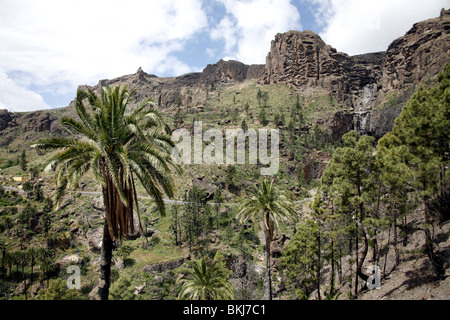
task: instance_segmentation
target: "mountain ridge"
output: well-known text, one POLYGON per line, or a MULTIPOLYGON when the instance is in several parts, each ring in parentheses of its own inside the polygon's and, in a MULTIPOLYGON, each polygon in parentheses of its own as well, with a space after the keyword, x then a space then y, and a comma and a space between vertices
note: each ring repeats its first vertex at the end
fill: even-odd
MULTIPOLYGON (((136 89, 129 106, 151 96, 170 126, 192 130, 194 121, 204 121, 203 128, 234 129, 245 124, 254 128, 278 128, 280 133, 280 170, 272 178, 307 218, 312 216, 311 200, 319 193, 318 183, 343 135, 354 128, 361 133, 380 137, 389 130, 409 96, 421 85, 432 86, 436 84, 435 74, 450 60, 448 54, 450 11, 443 10, 440 17, 415 24, 408 33, 392 42, 387 51, 351 56, 337 51, 312 32, 290 31, 274 38, 272 51, 268 56, 269 64, 249 66, 237 61, 220 61, 205 67, 202 72, 189 73, 176 77, 157 77, 139 68, 136 73, 115 78, 101 80, 94 86, 80 85, 79 89, 91 89, 98 92, 104 86, 127 85, 129 89, 136 89), (260 91, 269 95, 268 101, 257 101, 260 91)), ((257 226, 241 225, 235 220, 238 204, 243 202, 262 178, 257 165, 224 166, 206 165, 186 165, 183 174, 175 177, 176 193, 173 200, 166 200, 172 205, 185 203, 184 196, 194 185, 204 190, 208 200, 220 189, 220 199, 208 204, 222 203, 211 212, 217 217, 216 229, 206 234, 203 244, 211 254, 216 250, 226 250, 228 267, 233 268, 235 287, 246 284, 251 297, 257 297, 257 284, 264 268, 264 256, 259 245, 265 240, 257 226), (239 260, 245 243, 248 247, 251 263, 239 260), (245 231, 244 237, 237 238, 240 230, 245 231)), ((30 148, 31 142, 39 138, 66 134, 58 120, 65 116, 78 118, 72 102, 67 108, 20 113, 0 110, 0 180, 5 196, 3 213, 16 221, 29 202, 40 209, 28 225, 36 236, 35 243, 45 244, 43 205, 36 199, 56 192, 53 173, 40 171, 54 153, 30 148), (28 187, 19 192, 30 175, 33 191, 28 187)), ((448 277, 443 283, 433 280, 430 265, 425 259, 425 236, 422 229, 423 215, 420 208, 411 212, 395 225, 405 233, 398 266, 390 227, 369 240, 375 245, 368 248, 369 264, 380 261, 384 266, 386 278, 382 289, 373 292, 361 291, 358 299, 434 298, 445 299, 448 295, 448 277)), ((60 208, 52 214, 53 222, 50 234, 55 236, 51 243, 59 248, 57 264, 63 266, 69 261, 84 262, 83 291, 86 298, 88 292, 95 293, 95 283, 104 219, 104 208, 99 184, 88 174, 65 200, 60 208)), ((128 242, 134 251, 114 266, 120 277, 131 275, 133 280, 127 287, 136 289, 134 296, 148 298, 175 297, 174 277, 149 276, 146 272, 163 271, 161 267, 184 261, 188 251, 187 241, 184 246, 173 245, 172 216, 160 217, 154 204, 147 196, 139 199, 144 226, 142 236, 128 242), (164 293, 158 290, 164 285, 164 293)), ((352 273, 355 267, 351 240, 348 255, 342 257, 343 272, 339 271, 339 293, 348 293, 340 298, 352 299, 352 273)), ((271 245, 271 267, 279 274, 284 249, 295 233, 289 227, 276 234, 271 245)), ((22 250, 23 225, 17 222, 8 229, 5 221, 2 231, 11 249, 22 250)), ((28 291, 25 275, 7 286, 16 299, 28 291)), ((449 242, 447 222, 439 232, 439 243, 448 265, 449 242)), ((284 281, 277 282, 273 291, 278 298, 298 299, 287 292, 284 281)), ((329 283, 332 268, 326 265, 321 272, 322 281, 329 283)), ((28 290, 33 298, 44 285, 37 282, 28 290)), ((323 282, 319 294, 328 292, 323 282)), ((141 186, 137 184, 137 194, 143 194, 141 186)))
MULTIPOLYGON (((351 116, 338 115, 336 120, 345 119, 349 123, 341 123, 340 126, 357 129, 360 133, 372 135, 379 138, 391 129, 402 107, 415 91, 418 85, 433 78, 450 59, 448 52, 450 52, 450 10, 443 9, 438 17, 415 23, 405 35, 393 40, 386 51, 350 56, 337 50, 323 41, 320 36, 311 31, 298 31, 294 30, 277 34, 272 42, 265 64, 247 65, 241 62, 232 60, 227 61, 221 60, 214 64, 209 64, 200 72, 187 73, 176 77, 161 77, 145 73, 140 66, 136 73, 115 78, 101 80, 94 86, 80 85, 78 89, 84 89, 91 87, 95 92, 105 85, 128 85, 130 89, 138 89, 134 97, 136 102, 152 96, 160 109, 184 108, 188 105, 201 105, 207 100, 210 93, 218 89, 248 80, 256 80, 259 86, 280 83, 288 84, 301 94, 321 91, 332 96, 347 109, 351 116)), ((13 125, 20 116, 10 116, 14 113, 2 111, 0 115, 0 132, 9 126, 13 125)), ((15 113, 23 116, 29 113, 15 113)), ((47 124, 43 129, 50 128, 47 124)), ((74 100, 68 106, 73 106, 74 100)), ((38 110, 37 115, 43 113, 38 110)))

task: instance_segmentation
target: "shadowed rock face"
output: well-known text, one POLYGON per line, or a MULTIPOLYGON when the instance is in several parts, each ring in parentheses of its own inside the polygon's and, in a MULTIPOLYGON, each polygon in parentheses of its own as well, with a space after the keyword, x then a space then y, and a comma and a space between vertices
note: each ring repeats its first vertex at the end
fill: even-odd
POLYGON ((0 110, 0 133, 4 130, 16 127, 19 127, 22 132, 43 132, 60 133, 61 129, 58 123, 57 119, 54 115, 47 111, 39 111, 23 113, 11 113, 6 110, 0 110))
POLYGON ((0 131, 4 130, 8 125, 11 120, 12 120, 11 115, 7 110, 3 109, 1 109, 0 112, 0 131))

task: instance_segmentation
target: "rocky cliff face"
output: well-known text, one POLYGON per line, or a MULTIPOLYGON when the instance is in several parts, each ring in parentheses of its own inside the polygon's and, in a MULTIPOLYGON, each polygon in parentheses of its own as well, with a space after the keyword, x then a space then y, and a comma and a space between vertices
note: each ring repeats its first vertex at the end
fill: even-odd
POLYGON ((2 131, 7 127, 11 120, 12 120, 11 115, 7 110, 3 109, 1 109, 0 112, 0 131, 2 131))
POLYGON ((199 79, 199 84, 205 88, 214 88, 219 85, 230 84, 237 82, 241 82, 250 79, 257 79, 261 76, 264 66, 262 65, 246 65, 240 62, 231 60, 229 61, 220 60, 217 64, 209 65, 201 72, 199 79))
MULTIPOLYGON (((250 79, 258 79, 262 74, 264 67, 263 65, 246 65, 237 61, 226 61, 220 60, 218 63, 207 66, 202 72, 196 73, 190 73, 177 77, 159 77, 145 73, 140 67, 135 74, 124 76, 110 80, 108 79, 102 80, 92 89, 98 92, 101 87, 121 84, 122 86, 127 84, 130 90, 135 89, 137 90, 134 97, 137 102, 150 97, 156 98, 157 105, 161 108, 167 108, 173 106, 187 106, 201 101, 207 97, 207 91, 213 90, 220 86, 233 84, 250 79)), ((80 86, 81 89, 86 89, 88 86, 80 86)))
MULTIPOLYGON (((310 31, 293 31, 277 34, 272 43, 264 65, 246 65, 237 61, 222 61, 205 67, 202 72, 186 74, 178 77, 159 77, 146 73, 140 68, 133 74, 111 79, 100 80, 93 90, 98 92, 100 88, 109 85, 128 85, 130 90, 135 89, 134 101, 152 97, 160 109, 172 107, 199 107, 207 100, 209 92, 217 88, 242 82, 251 79, 257 79, 260 85, 268 84, 285 83, 292 85, 301 94, 321 93, 333 96, 346 110, 329 119, 328 123, 331 133, 338 141, 347 130, 355 129, 364 134, 369 134, 379 138, 391 129, 403 106, 420 84, 436 76, 450 60, 450 10, 443 9, 439 17, 417 23, 403 36, 393 41, 386 51, 353 56, 342 53, 327 44, 316 34, 310 31)), ((49 131, 57 134, 61 131, 54 116, 49 112, 17 113, 13 114, 0 110, 0 133, 4 138, 8 129, 20 127, 24 131, 49 131)), ((78 88, 87 89, 84 84, 78 88)))
POLYGON ((388 48, 385 56, 383 60, 383 76, 380 82, 382 86, 382 91, 387 92, 391 90, 399 90, 413 86, 423 80, 432 78, 441 71, 443 66, 449 62, 450 42, 450 10, 442 10, 439 17, 414 24, 412 28, 403 36, 393 41, 388 48))
POLYGON ((357 63, 356 60, 344 53, 337 52, 333 47, 326 45, 318 35, 310 31, 291 31, 281 34, 277 34, 271 44, 271 48, 266 60, 265 70, 260 82, 261 84, 288 83, 303 91, 318 89, 322 89, 332 93, 340 103, 352 105, 356 104, 355 98, 364 86, 375 82, 378 74, 374 71, 378 63, 357 63))
MULTIPOLYGON (((379 138, 391 129, 395 119, 401 111, 402 107, 421 83, 436 76, 450 60, 450 10, 443 9, 439 17, 414 24, 410 31, 390 44, 386 52, 371 53, 352 57, 340 52, 328 45, 316 34, 310 31, 292 31, 276 35, 266 59, 265 70, 259 81, 261 84, 288 83, 296 87, 299 92, 324 91, 332 94, 338 102, 351 108, 353 113, 352 126, 363 134, 370 134, 379 138)), ((348 127, 348 117, 342 118, 346 123, 338 123, 340 115, 333 119, 333 128, 348 127)))
POLYGON ((5 110, 0 110, 0 133, 4 133, 8 131, 13 128, 19 128, 23 132, 33 131, 34 132, 42 132, 47 131, 51 133, 60 133, 61 129, 58 124, 57 117, 49 112, 47 111, 38 111, 26 113, 12 113, 5 110))
POLYGON ((374 136, 378 138, 382 136, 392 128, 395 119, 400 113, 405 103, 423 83, 434 78, 450 60, 450 10, 443 9, 439 17, 417 23, 402 37, 395 40, 390 44, 382 61, 381 68, 381 75, 374 86, 368 90, 368 103, 356 110, 355 119, 361 123, 360 131, 374 136))

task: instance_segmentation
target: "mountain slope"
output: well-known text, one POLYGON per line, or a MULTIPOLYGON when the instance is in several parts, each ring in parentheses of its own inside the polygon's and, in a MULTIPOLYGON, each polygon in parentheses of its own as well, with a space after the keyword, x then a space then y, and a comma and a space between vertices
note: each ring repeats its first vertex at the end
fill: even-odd
MULTIPOLYGON (((440 17, 417 23, 406 35, 392 42, 386 52, 369 53, 352 57, 335 50, 312 32, 292 31, 275 36, 265 65, 249 66, 236 61, 222 61, 206 67, 202 72, 185 74, 178 77, 162 78, 146 73, 140 68, 133 74, 113 79, 100 80, 92 89, 97 92, 104 86, 128 85, 129 89, 135 89, 134 103, 151 96, 168 122, 175 128, 184 128, 192 132, 194 120, 202 120, 204 129, 215 128, 223 131, 242 127, 244 122, 250 128, 260 129, 277 128, 280 132, 280 171, 272 177, 306 216, 309 211, 308 202, 299 203, 302 199, 311 197, 319 179, 344 134, 353 129, 379 138, 389 131, 406 101, 420 85, 433 86, 437 74, 450 60, 449 36, 450 12, 444 10, 440 17), (267 101, 258 100, 258 93, 267 93, 267 101)), ((258 227, 244 226, 245 240, 238 238, 241 228, 233 219, 238 204, 247 199, 261 177, 258 165, 186 165, 184 174, 176 178, 177 198, 182 199, 186 191, 194 184, 206 190, 208 200, 221 187, 224 205, 214 210, 221 218, 215 230, 202 239, 203 243, 193 250, 200 250, 205 246, 214 251, 219 249, 227 252, 230 266, 237 260, 237 254, 244 244, 256 262, 248 265, 237 263, 239 267, 248 267, 257 273, 264 258, 256 236, 258 227)), ((13 176, 30 176, 30 170, 22 170, 17 161, 24 149, 27 154, 28 168, 42 168, 51 153, 41 153, 29 147, 32 141, 45 136, 65 134, 58 121, 64 115, 76 116, 72 102, 67 108, 23 113, 0 112, 0 180, 3 185, 19 186, 22 182, 11 182, 13 176)), ((62 209, 54 214, 52 232, 63 245, 58 253, 62 259, 70 253, 82 255, 88 262, 85 269, 90 286, 96 279, 98 233, 101 234, 102 214, 102 198, 89 198, 91 192, 99 191, 99 186, 88 176, 80 183, 84 194, 74 193, 69 195, 62 209)), ((145 266, 168 261, 181 261, 189 251, 186 245, 178 247, 173 245, 171 216, 158 219, 151 200, 145 199, 142 204, 146 219, 146 233, 151 240, 140 238, 129 243, 134 249, 129 262, 120 272, 134 276, 139 275, 134 281, 144 281, 145 266)), ((413 269, 423 262, 422 239, 418 236, 404 251, 409 258, 391 276, 398 275, 397 284, 387 279, 381 290, 361 294, 361 298, 403 298, 396 293, 411 290, 411 278, 417 275, 413 269)), ((38 180, 47 196, 55 189, 51 173, 42 173, 38 180)), ((14 224, 11 238, 9 230, 2 231, 9 245, 18 250, 19 224, 14 224)), ((293 231, 287 227, 276 241, 274 254, 281 255, 283 246, 293 231)), ((25 200, 16 202, 15 196, 9 194, 8 208, 15 204, 18 210, 16 217, 22 212, 25 200)), ((442 246, 448 251, 448 225, 443 227, 442 246)), ((35 220, 32 224, 40 241, 44 239, 35 220)), ((144 296, 153 298, 154 288, 144 296)), ((40 211, 43 203, 34 203, 40 211)), ((243 278, 236 275, 236 283, 243 278)), ((353 268, 350 262, 348 272, 353 268)))

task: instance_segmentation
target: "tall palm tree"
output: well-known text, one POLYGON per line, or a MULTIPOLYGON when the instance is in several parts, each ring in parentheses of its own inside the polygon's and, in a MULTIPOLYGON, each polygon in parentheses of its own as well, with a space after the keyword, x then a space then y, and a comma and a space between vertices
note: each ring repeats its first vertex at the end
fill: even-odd
POLYGON ((33 281, 34 270, 34 266, 36 262, 36 260, 38 256, 38 249, 32 246, 30 247, 29 247, 26 253, 27 253, 27 257, 30 261, 31 270, 30 279, 30 285, 32 285, 33 281))
POLYGON ((263 229, 265 236, 266 258, 266 286, 265 297, 270 300, 272 300, 272 291, 270 265, 270 244, 273 239, 274 229, 274 223, 278 226, 279 222, 290 221, 295 221, 298 217, 297 212, 293 209, 294 203, 288 199, 284 193, 273 185, 273 180, 269 182, 267 179, 262 181, 261 186, 255 190, 254 194, 251 199, 241 205, 237 217, 242 224, 249 219, 254 221, 259 220, 263 220, 263 229))
POLYGON ((187 263, 191 268, 184 269, 180 272, 186 273, 185 277, 179 279, 178 281, 183 283, 182 289, 179 295, 179 299, 198 300, 233 300, 233 287, 226 277, 220 265, 220 261, 214 260, 208 267, 204 258, 200 260, 187 261, 187 263))
POLYGON ((49 286, 49 280, 51 273, 55 271, 56 270, 55 259, 55 251, 56 250, 42 247, 37 249, 37 258, 40 263, 40 278, 42 281, 46 279, 47 281, 47 289, 49 286))
POLYGON ((48 150, 58 149, 62 151, 51 158, 46 170, 55 170, 56 189, 56 207, 60 204, 67 187, 78 187, 79 180, 90 168, 94 177, 101 187, 105 209, 105 219, 101 252, 99 292, 99 299, 108 300, 113 241, 134 232, 133 209, 136 204, 140 229, 141 228, 135 181, 136 177, 149 195, 153 197, 161 214, 165 214, 163 195, 173 197, 175 189, 172 177, 172 169, 181 170, 172 160, 171 151, 174 146, 170 134, 170 129, 154 106, 153 99, 147 99, 138 104, 133 110, 127 109, 130 97, 135 91, 128 92, 127 86, 123 90, 118 86, 114 88, 103 87, 99 96, 91 88, 86 91, 78 90, 75 105, 79 119, 65 117, 61 118, 61 124, 73 136, 41 139, 32 146, 48 150), (86 101, 90 111, 85 105, 86 101))

